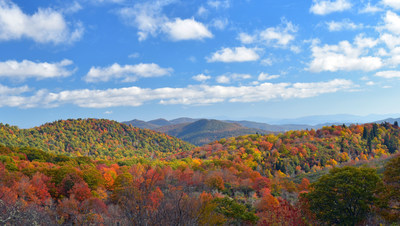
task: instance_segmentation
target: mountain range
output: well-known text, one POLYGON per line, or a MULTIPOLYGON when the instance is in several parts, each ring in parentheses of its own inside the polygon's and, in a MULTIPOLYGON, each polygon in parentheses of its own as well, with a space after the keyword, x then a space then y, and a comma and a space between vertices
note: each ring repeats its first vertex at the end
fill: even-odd
POLYGON ((164 119, 157 119, 146 122, 138 120, 134 120, 122 123, 136 127, 150 129, 176 137, 195 145, 204 145, 220 139, 250 134, 262 134, 271 133, 271 131, 263 130, 265 129, 247 127, 235 122, 227 122, 218 120, 181 118, 169 121, 164 119))
POLYGON ((232 120, 199 119, 184 117, 171 120, 167 120, 162 118, 148 121, 144 121, 136 119, 129 121, 122 122, 122 123, 144 129, 148 129, 174 136, 190 143, 197 145, 203 145, 220 139, 249 134, 253 134, 257 133, 261 134, 276 133, 281 133, 292 130, 319 129, 325 126, 338 125, 346 124, 344 125, 356 124, 366 122, 373 122, 377 123, 388 122, 393 124, 396 121, 400 121, 400 118, 389 118, 381 120, 372 120, 377 118, 378 115, 362 116, 344 115, 326 116, 311 116, 294 119, 289 119, 277 121, 277 124, 271 124, 259 122, 243 120, 238 121, 232 120), (296 124, 296 122, 302 122, 302 121, 311 123, 309 124, 296 124), (335 122, 334 120, 339 120, 335 122))

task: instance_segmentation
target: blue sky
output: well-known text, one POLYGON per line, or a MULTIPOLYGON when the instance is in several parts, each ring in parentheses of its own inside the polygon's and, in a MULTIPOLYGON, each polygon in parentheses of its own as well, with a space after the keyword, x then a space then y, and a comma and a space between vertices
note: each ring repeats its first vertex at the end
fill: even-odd
POLYGON ((73 1, 51 0, 0 0, 0 122, 27 128, 60 119, 75 118, 106 118, 122 121, 136 118, 146 120, 163 117, 169 119, 185 116, 234 119, 269 118, 291 118, 312 115, 349 114, 359 115, 400 113, 398 101, 400 90, 400 0, 363 1, 347 0, 315 0, 309 1, 277 0, 212 0, 204 1, 162 0, 79 0, 73 1))

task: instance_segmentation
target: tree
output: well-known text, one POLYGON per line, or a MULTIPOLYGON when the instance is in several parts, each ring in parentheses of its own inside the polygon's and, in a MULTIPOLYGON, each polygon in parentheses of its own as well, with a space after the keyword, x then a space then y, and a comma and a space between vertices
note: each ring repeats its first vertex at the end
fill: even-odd
POLYGON ((240 224, 251 223, 255 224, 258 220, 258 218, 255 214, 253 210, 248 210, 248 208, 244 205, 239 203, 235 200, 227 197, 223 198, 216 198, 212 201, 217 204, 215 211, 224 215, 231 220, 230 224, 235 224, 239 225, 240 224))
POLYGON ((310 192, 303 194, 308 201, 310 210, 316 214, 318 220, 328 224, 347 225, 354 225, 366 219, 367 215, 371 212, 376 200, 375 194, 380 186, 381 180, 374 169, 350 167, 336 168, 332 169, 328 174, 323 176, 317 181, 310 185, 310 192))
POLYGON ((400 156, 391 159, 385 166, 385 168, 383 180, 385 187, 384 191, 380 195, 381 200, 383 205, 383 207, 380 213, 385 219, 390 221, 399 223, 400 219, 400 156))

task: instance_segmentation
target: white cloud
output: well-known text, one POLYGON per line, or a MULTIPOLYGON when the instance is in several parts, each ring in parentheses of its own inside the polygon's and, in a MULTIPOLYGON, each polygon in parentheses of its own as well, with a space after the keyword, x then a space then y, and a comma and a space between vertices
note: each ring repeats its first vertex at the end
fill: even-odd
POLYGON ((291 22, 286 20, 285 18, 281 18, 281 24, 275 27, 269 27, 263 30, 254 32, 253 34, 249 34, 244 32, 239 33, 237 39, 241 41, 242 44, 252 44, 254 43, 269 46, 276 48, 288 48, 292 51, 296 53, 300 52, 300 47, 293 45, 291 45, 295 39, 295 36, 298 31, 298 27, 291 22))
POLYGON ((351 8, 352 4, 347 0, 333 0, 335 1, 327 0, 313 0, 313 4, 310 9, 310 12, 319 15, 326 15, 335 12, 339 12, 347 10, 351 8))
POLYGON ((169 3, 160 1, 155 3, 151 2, 143 3, 139 3, 135 4, 133 8, 125 8, 121 9, 118 13, 123 19, 127 21, 127 23, 131 24, 137 27, 138 31, 137 33, 139 37, 139 41, 146 40, 149 35, 156 36, 159 30, 162 25, 167 19, 162 13, 162 8, 169 3))
MULTIPOLYGON (((182 88, 173 88, 167 87, 163 88, 151 89, 135 87, 131 87, 101 90, 91 90, 87 89, 62 91, 57 93, 44 90, 40 90, 30 96, 25 96, 17 93, 22 93, 27 92, 27 88, 16 88, 21 90, 13 93, 9 91, 1 95, 2 86, 0 86, 0 107, 7 106, 26 108, 39 107, 56 107, 65 104, 70 104, 87 108, 102 108, 124 106, 139 106, 149 102, 157 102, 160 104, 172 104, 191 105, 212 104, 226 102, 265 102, 270 100, 279 99, 308 98, 327 93, 334 93, 340 91, 350 91, 354 89, 355 85, 349 80, 337 79, 326 82, 304 83, 264 83, 254 86, 209 86, 205 85, 189 86, 182 88)), ((5 87, 5 89, 13 89, 11 88, 5 87)))
POLYGON ((384 18, 385 26, 384 24, 383 28, 395 34, 400 34, 400 16, 395 13, 391 11, 387 11, 385 16, 384 18))
POLYGON ((364 8, 359 11, 359 13, 373 13, 371 14, 382 11, 382 9, 376 6, 372 6, 370 2, 368 2, 368 3, 364 8))
POLYGON ((65 43, 70 43, 80 39, 83 34, 83 26, 79 23, 75 24, 76 28, 73 30, 70 29, 62 14, 49 8, 47 9, 40 9, 32 15, 27 15, 15 4, 10 1, 0 0, 0 41, 17 40, 15 39, 27 38, 32 39, 36 42, 41 43, 52 43, 56 44, 65 43))
POLYGON ((101 3, 99 4, 106 3, 122 3, 126 0, 91 0, 91 2, 96 3, 101 3))
POLYGON ((118 13, 126 22, 138 28, 138 41, 145 41, 150 35, 154 37, 161 33, 168 35, 173 41, 192 40, 201 40, 205 38, 213 38, 212 34, 204 24, 193 19, 186 19, 176 18, 173 20, 164 15, 162 11, 164 7, 175 1, 172 0, 158 0, 154 1, 148 1, 140 3, 136 3, 133 8, 123 8, 118 13))
POLYGON ((108 67, 92 67, 85 77, 85 81, 90 82, 105 82, 111 79, 117 79, 122 78, 124 82, 131 82, 135 81, 140 78, 157 77, 168 75, 173 71, 171 68, 162 68, 156 64, 152 63, 148 64, 141 63, 136 65, 126 65, 122 66, 116 63, 108 67))
POLYGON ((141 55, 137 52, 133 53, 127 56, 130 58, 137 58, 141 55))
POLYGON ((206 75, 202 74, 198 74, 198 75, 192 77, 192 79, 197 80, 195 81, 203 82, 207 80, 211 79, 211 76, 206 75))
POLYGON ((218 76, 216 79, 217 82, 219 83, 226 84, 231 82, 230 77, 223 75, 222 76, 218 76))
POLYGON ((46 62, 38 63, 27 60, 24 60, 20 62, 13 60, 7 60, 9 61, 0 62, 0 77, 8 77, 17 80, 23 80, 29 78, 35 78, 40 79, 60 77, 65 77, 69 76, 74 72, 67 69, 66 67, 72 64, 73 62, 69 60, 63 60, 59 62, 55 63, 48 63, 46 62))
POLYGON ((370 38, 366 37, 364 37, 364 34, 361 34, 357 35, 354 41, 354 45, 355 44, 357 48, 362 49, 370 49, 374 47, 378 44, 379 40, 377 39, 370 38))
POLYGON ((69 4, 67 7, 62 9, 62 12, 65 14, 72 14, 77 12, 83 9, 83 8, 78 2, 74 1, 74 2, 69 4))
POLYGON ((202 16, 204 16, 208 14, 208 10, 203 6, 200 6, 197 12, 197 15, 202 16))
POLYGON ((363 25, 361 24, 354 24, 356 23, 349 21, 351 20, 344 20, 340 21, 334 21, 326 22, 329 31, 335 31, 350 30, 354 30, 363 28, 363 25))
POLYGON ((384 33, 380 36, 380 40, 385 43, 388 47, 388 48, 392 49, 397 46, 400 45, 400 36, 396 36, 388 33, 384 33))
POLYGON ((261 72, 258 77, 258 81, 262 81, 275 79, 280 77, 280 75, 270 75, 267 73, 265 73, 261 72))
POLYGON ((112 114, 114 112, 112 111, 105 111, 104 114, 112 114))
POLYGON ((261 61, 261 65, 267 66, 271 66, 273 64, 273 60, 270 58, 266 58, 262 60, 261 61))
POLYGON ((375 85, 376 84, 372 81, 368 81, 366 84, 366 85, 371 86, 375 85))
POLYGON ((372 40, 361 37, 363 36, 358 36, 358 41, 356 37, 356 43, 354 47, 347 41, 343 41, 336 45, 330 45, 318 46, 314 43, 311 48, 313 60, 311 62, 308 69, 313 72, 329 71, 333 72, 342 70, 347 71, 359 70, 366 71, 370 71, 378 69, 382 67, 383 65, 382 61, 379 57, 367 56, 368 48, 373 47, 377 43, 372 40))
POLYGON ((387 61, 386 63, 391 66, 396 66, 400 64, 400 47, 396 47, 392 49, 391 49, 389 53, 387 54, 388 58, 385 60, 387 61))
POLYGON ((271 27, 264 30, 259 33, 259 36, 260 40, 265 42, 269 45, 270 44, 277 46, 281 46, 285 47, 292 42, 295 38, 294 34, 298 31, 298 28, 290 22, 285 20, 286 19, 282 19, 282 21, 283 25, 275 27, 271 27))
POLYGON ((210 25, 213 27, 217 28, 215 29, 224 30, 226 28, 229 23, 228 19, 224 18, 220 18, 218 19, 214 19, 211 23, 210 25))
POLYGON ((30 90, 28 86, 25 86, 13 88, 8 87, 1 84, 0 85, 0 96, 11 95, 15 95, 24 93, 29 91, 30 90))
POLYGON ((233 81, 238 81, 248 79, 250 79, 252 76, 248 74, 232 73, 231 74, 223 75, 217 77, 216 80, 219 83, 228 84, 226 83, 231 83, 233 81))
POLYGON ((240 43, 246 44, 250 44, 254 42, 255 42, 256 38, 256 37, 243 32, 241 33, 239 33, 238 39, 242 42, 240 43))
POLYGON ((384 4, 386 6, 392 7, 392 8, 397 10, 400 9, 400 1, 396 0, 382 0, 382 4, 384 4))
POLYGON ((212 38, 213 36, 211 32, 201 23, 196 21, 192 18, 193 19, 187 19, 183 20, 179 18, 176 18, 175 21, 166 22, 163 26, 163 30, 169 35, 171 39, 175 41, 190 40, 201 40, 205 38, 212 38))
POLYGON ((240 62, 255 61, 259 59, 259 56, 254 48, 238 47, 236 47, 232 49, 230 48, 224 48, 214 53, 211 57, 207 59, 209 63, 210 62, 226 62, 224 63, 233 62, 240 62))
POLYGON ((387 79, 394 78, 400 78, 400 71, 382 71, 378 72, 374 75, 378 77, 389 78, 387 79))
POLYGON ((230 7, 230 1, 228 0, 208 0, 207 3, 210 7, 212 7, 216 9, 225 8, 225 9, 230 7))

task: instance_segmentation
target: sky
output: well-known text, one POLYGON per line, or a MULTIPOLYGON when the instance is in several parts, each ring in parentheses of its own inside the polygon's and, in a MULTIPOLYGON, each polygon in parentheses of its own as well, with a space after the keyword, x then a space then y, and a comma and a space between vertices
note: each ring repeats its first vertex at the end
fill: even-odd
POLYGON ((306 1, 278 0, 78 0, 74 1, 54 0, 0 0, 0 122, 26 128, 61 119, 76 118, 105 118, 121 121, 136 119, 149 120, 157 118, 171 119, 181 117, 239 119, 266 118, 291 118, 314 115, 350 114, 363 116, 373 114, 400 114, 398 99, 400 95, 400 0, 312 0, 306 1))

